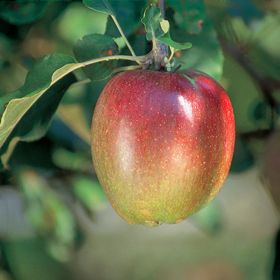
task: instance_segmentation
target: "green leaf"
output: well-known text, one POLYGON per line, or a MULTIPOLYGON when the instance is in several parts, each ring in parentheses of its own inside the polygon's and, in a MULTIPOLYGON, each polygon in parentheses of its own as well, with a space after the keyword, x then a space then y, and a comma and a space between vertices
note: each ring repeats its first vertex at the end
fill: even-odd
POLYGON ((187 33, 192 34, 197 34, 201 32, 204 20, 205 20, 206 16, 204 9, 204 4, 203 0, 191 0, 193 1, 185 0, 178 1, 176 0, 168 0, 167 5, 173 8, 175 13, 174 17, 175 21, 180 28, 187 31, 187 33))
POLYGON ((17 178, 26 202, 26 215, 31 223, 40 235, 46 237, 49 252, 56 258, 62 261, 68 260, 69 254, 69 248, 73 245, 75 237, 75 229, 76 227, 74 218, 68 207, 65 203, 57 194, 54 190, 50 188, 49 181, 47 180, 38 173, 31 169, 27 168, 28 169, 23 169, 17 174, 17 178))
MULTIPOLYGON (((113 55, 117 54, 119 52, 118 47, 113 38, 107 35, 95 34, 91 34, 85 36, 75 44, 74 49, 73 49, 76 59, 80 62, 104 56, 113 55)), ((85 73, 90 79, 95 81, 104 79, 110 77, 117 63, 116 61, 107 61, 109 62, 104 62, 89 66, 84 69, 85 73)))
POLYGON ((257 104, 262 103, 265 101, 261 91, 257 84, 252 79, 249 74, 245 71, 243 67, 230 56, 225 57, 224 71, 223 75, 222 84, 229 94, 234 111, 235 115, 236 128, 239 133, 245 133, 250 131, 254 131, 260 129, 268 129, 270 125, 270 110, 265 110, 263 115, 261 119, 256 119, 254 116, 254 112, 257 104))
POLYGON ((176 50, 188 49, 191 48, 192 44, 187 42, 188 43, 178 43, 174 41, 171 37, 169 32, 170 26, 169 22, 167 20, 163 19, 161 12, 159 8, 153 5, 150 5, 145 11, 145 12, 141 20, 145 27, 147 40, 151 40, 156 39, 161 42, 176 50))
MULTIPOLYGON (((139 21, 146 5, 146 1, 144 0, 130 1, 132 0, 123 0, 121 1, 112 1, 111 3, 117 19, 124 32, 126 36, 128 36, 132 35, 141 24, 139 21)), ((106 34, 107 34, 115 38, 119 37, 121 36, 116 26, 112 19, 108 17, 108 19, 106 29, 106 34)))
POLYGON ((42 17, 43 14, 48 4, 48 1, 1 1, 0 4, 0 18, 4 19, 4 20, 10 22, 8 23, 19 25, 31 23, 42 17))
POLYGON ((216 234, 222 229, 223 225, 223 213, 222 208, 218 200, 216 199, 209 204, 198 212, 190 217, 193 222, 200 228, 204 231, 205 231, 211 234, 216 234))
POLYGON ((89 8, 94 10, 100 12, 111 15, 114 15, 114 12, 109 2, 110 1, 104 0, 83 0, 83 4, 89 8))
POLYGON ((165 34, 165 35, 158 38, 159 41, 169 46, 170 47, 174 48, 176 50, 183 50, 190 49, 192 46, 192 44, 188 42, 184 43, 179 43, 172 40, 169 33, 167 34, 165 34))
POLYGON ((162 21, 164 21, 159 8, 153 5, 151 5, 147 7, 141 20, 145 27, 146 33, 146 37, 149 41, 153 39, 153 38, 157 38, 165 34, 166 32, 162 29, 161 24, 162 21))
POLYGON ((34 279, 47 280, 51 279, 54 280, 71 279, 69 270, 66 265, 56 260, 47 252, 46 248, 45 241, 40 238, 28 238, 30 239, 6 241, 2 243, 4 254, 6 256, 8 264, 14 279, 29 280, 34 279))
POLYGON ((249 26, 240 18, 231 18, 221 25, 220 31, 229 43, 236 44, 242 49, 246 49, 246 58, 250 60, 250 63, 254 65, 256 70, 261 76, 270 77, 274 79, 280 80, 280 57, 279 53, 280 35, 280 16, 276 14, 270 14, 260 19, 254 21, 254 25, 249 26))
POLYGON ((42 169, 50 171, 56 169, 57 167, 53 162, 52 156, 53 148, 55 143, 45 138, 39 140, 31 143, 25 142, 19 142, 16 146, 14 151, 9 160, 8 164, 11 170, 15 170, 22 167, 23 165, 33 167, 38 169, 42 169))
POLYGON ((76 150, 72 151, 70 151, 66 149, 61 148, 58 148, 54 149, 52 157, 54 162, 59 168, 64 169, 72 170, 77 172, 77 173, 81 172, 81 173, 92 168, 92 164, 91 159, 90 157, 86 158, 84 154, 76 150))
POLYGON ((27 77, 24 85, 20 90, 20 94, 21 98, 12 99, 7 105, 1 119, 0 126, 0 147, 1 163, 5 166, 15 146, 18 141, 33 141, 40 138, 45 134, 49 124, 67 88, 76 80, 73 74, 69 74, 77 68, 77 64, 72 57, 66 55, 54 54, 46 57, 39 61, 29 73, 27 77))
POLYGON ((176 5, 176 14, 183 15, 186 21, 194 21, 194 24, 198 24, 201 28, 195 32, 193 27, 191 28, 186 28, 183 23, 181 24, 171 26, 171 34, 175 41, 181 42, 184 37, 193 45, 191 51, 181 51, 176 54, 177 62, 181 65, 181 69, 184 70, 191 68, 199 70, 208 74, 217 80, 221 79, 223 68, 223 54, 216 32, 210 19, 206 14, 203 2, 202 0, 186 1, 171 1, 169 5, 176 5), (195 17, 200 19, 194 20, 192 14, 197 14, 199 11, 199 16, 195 17))
POLYGON ((257 71, 264 75, 275 79, 280 80, 280 56, 279 52, 280 38, 280 15, 268 15, 257 23, 255 25, 255 30, 253 30, 253 39, 249 49, 248 55, 251 60, 256 66, 257 71))
POLYGON ((92 178, 84 176, 78 176, 73 179, 74 193, 81 202, 89 209, 93 211, 96 210, 103 208, 106 201, 106 198, 104 193, 100 185, 97 180, 95 180, 92 178))
POLYGON ((96 33, 100 34, 104 34, 106 26, 108 15, 95 11, 88 9, 80 2, 73 2, 67 8, 60 16, 56 21, 54 26, 59 34, 58 34, 64 41, 65 39, 70 46, 74 45, 76 41, 83 37, 86 34, 96 33))
POLYGON ((78 136, 86 143, 90 145, 90 127, 86 125, 88 124, 87 123, 84 112, 84 108, 78 103, 74 104, 63 104, 59 107, 58 111, 58 115, 61 121, 78 136), (73 122, 73 119, 75 119, 75 122, 73 122))

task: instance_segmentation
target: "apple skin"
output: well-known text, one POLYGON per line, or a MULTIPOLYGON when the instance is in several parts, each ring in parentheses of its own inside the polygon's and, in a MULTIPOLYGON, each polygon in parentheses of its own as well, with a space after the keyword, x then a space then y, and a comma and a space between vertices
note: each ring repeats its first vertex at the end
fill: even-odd
POLYGON ((136 224, 157 225, 163 223, 178 223, 202 207, 218 193, 228 173, 233 155, 235 138, 235 124, 232 106, 224 89, 214 80, 205 74, 194 71, 188 71, 183 74, 145 70, 136 70, 121 73, 112 78, 104 88, 95 107, 92 123, 91 141, 93 162, 97 176, 113 207, 119 215, 129 223, 136 224))

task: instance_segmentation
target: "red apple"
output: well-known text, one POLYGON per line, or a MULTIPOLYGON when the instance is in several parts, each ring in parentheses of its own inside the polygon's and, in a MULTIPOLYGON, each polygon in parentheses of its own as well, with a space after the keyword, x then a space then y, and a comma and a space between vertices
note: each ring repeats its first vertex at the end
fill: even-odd
POLYGON ((184 74, 144 70, 123 72, 112 78, 105 87, 98 100, 93 117, 92 126, 92 151, 93 161, 97 176, 107 195, 113 207, 121 217, 129 223, 154 225, 162 223, 178 223, 202 207, 218 193, 228 173, 233 154, 235 137, 235 125, 233 111, 228 95, 218 83, 208 76, 199 72, 189 71, 184 74))

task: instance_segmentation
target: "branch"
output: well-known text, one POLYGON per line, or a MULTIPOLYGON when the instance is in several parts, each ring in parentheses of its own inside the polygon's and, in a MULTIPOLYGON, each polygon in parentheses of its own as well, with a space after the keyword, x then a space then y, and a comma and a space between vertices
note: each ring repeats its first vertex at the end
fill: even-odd
MULTIPOLYGON (((164 58, 167 57, 168 57, 168 46, 167 46, 156 39, 154 37, 153 42, 153 50, 152 48, 153 58, 154 62, 156 70, 157 70, 161 69, 164 65, 164 58)), ((163 0, 158 0, 158 8, 159 6, 163 19, 165 15, 165 1, 163 0)))
POLYGON ((271 135, 272 131, 271 129, 260 129, 258 130, 250 131, 242 133, 239 134, 240 137, 245 140, 258 139, 264 139, 271 135))
POLYGON ((165 16, 165 0, 158 0, 158 8, 159 6, 163 19, 165 16))

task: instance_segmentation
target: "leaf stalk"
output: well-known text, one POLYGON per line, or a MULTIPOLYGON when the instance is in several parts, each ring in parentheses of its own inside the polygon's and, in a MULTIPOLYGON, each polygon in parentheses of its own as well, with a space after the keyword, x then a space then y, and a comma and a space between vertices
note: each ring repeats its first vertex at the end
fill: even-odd
POLYGON ((111 15, 111 17, 120 33, 126 44, 133 57, 136 57, 136 55, 132 47, 126 37, 122 29, 115 16, 113 15, 111 15))

